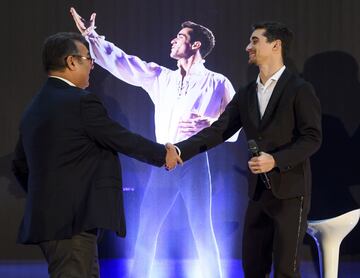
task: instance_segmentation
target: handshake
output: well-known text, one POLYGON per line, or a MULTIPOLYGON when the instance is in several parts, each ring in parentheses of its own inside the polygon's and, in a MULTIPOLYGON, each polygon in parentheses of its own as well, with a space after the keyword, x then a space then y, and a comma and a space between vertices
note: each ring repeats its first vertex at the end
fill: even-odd
POLYGON ((182 165, 183 163, 183 162, 180 156, 181 154, 180 150, 174 145, 170 143, 166 143, 165 146, 167 152, 166 155, 166 159, 165 168, 168 172, 169 171, 175 168, 177 165, 178 164, 182 165))

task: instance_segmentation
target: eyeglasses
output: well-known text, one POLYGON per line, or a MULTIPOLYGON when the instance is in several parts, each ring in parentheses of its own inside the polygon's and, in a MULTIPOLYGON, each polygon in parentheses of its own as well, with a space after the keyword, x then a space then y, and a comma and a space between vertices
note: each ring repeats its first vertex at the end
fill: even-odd
POLYGON ((89 60, 92 66, 93 64, 94 66, 94 61, 96 60, 91 57, 84 56, 76 54, 71 54, 73 55, 69 55, 64 58, 66 64, 67 57, 68 58, 70 56, 76 57, 80 58, 84 60, 89 60))
POLYGON ((92 63, 90 64, 94 64, 95 59, 94 59, 91 57, 84 56, 80 55, 71 55, 71 56, 80 58, 84 60, 88 60, 92 63))

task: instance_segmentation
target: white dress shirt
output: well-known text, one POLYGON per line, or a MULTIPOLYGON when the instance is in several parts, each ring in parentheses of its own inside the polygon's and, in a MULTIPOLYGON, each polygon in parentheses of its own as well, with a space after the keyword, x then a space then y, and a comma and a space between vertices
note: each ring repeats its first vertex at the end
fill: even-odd
POLYGON ((265 112, 267 106, 271 97, 273 91, 277 83, 277 82, 284 71, 286 67, 285 68, 285 65, 282 67, 268 79, 264 85, 262 84, 260 79, 260 75, 259 74, 256 81, 257 83, 257 94, 259 106, 259 109, 261 117, 262 118, 265 112))
MULTIPOLYGON (((129 55, 117 47, 112 43, 105 40, 104 36, 99 36, 95 31, 91 31, 86 37, 89 42, 91 55, 95 60, 95 62, 118 78, 130 84, 141 87, 148 93, 155 106, 155 131, 157 142, 162 143, 170 142, 174 143, 189 138, 179 131, 179 122, 188 118, 191 113, 196 113, 202 116, 216 120, 223 111, 234 95, 235 91, 229 80, 221 74, 206 69, 203 62, 193 64, 189 71, 183 79, 179 68, 176 70, 172 70, 152 62, 146 62, 135 56, 129 55)), ((237 135, 231 138, 233 142, 237 139, 237 135)))

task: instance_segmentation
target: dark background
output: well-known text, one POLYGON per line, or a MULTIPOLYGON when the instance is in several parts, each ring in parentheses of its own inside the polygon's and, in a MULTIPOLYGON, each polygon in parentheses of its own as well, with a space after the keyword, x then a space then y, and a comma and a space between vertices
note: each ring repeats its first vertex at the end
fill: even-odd
MULTIPOLYGON (((248 67, 245 49, 249 39, 251 24, 258 21, 273 20, 285 22, 296 34, 291 53, 292 61, 289 66, 314 84, 323 108, 323 122, 324 140, 322 148, 313 158, 313 200, 310 218, 317 219, 332 217, 359 207, 360 197, 359 157, 360 137, 360 89, 358 69, 360 58, 360 0, 280 0, 276 1, 210 0, 186 0, 182 1, 160 0, 118 0, 56 1, 42 0, 30 1, 2 0, 1 4, 0 29, 1 40, 0 109, 0 260, 26 260, 43 258, 36 247, 15 245, 15 240, 24 205, 24 194, 17 185, 10 171, 11 157, 18 134, 17 129, 21 114, 46 77, 41 68, 41 44, 47 36, 60 31, 77 31, 68 10, 73 5, 83 17, 88 18, 93 10, 97 12, 97 31, 129 53, 171 68, 176 68, 176 62, 169 57, 170 41, 178 31, 183 20, 191 20, 209 27, 215 33, 217 44, 206 63, 208 68, 226 75, 237 89, 256 76, 256 69, 248 67)), ((213 214, 215 230, 223 257, 240 258, 243 217, 247 199, 246 176, 246 139, 240 135, 238 142, 217 147, 210 155, 214 189, 213 198, 213 214)), ((96 92, 103 100, 111 116, 130 129, 154 140, 153 106, 148 96, 142 89, 130 86, 118 80, 96 65, 92 73, 90 90, 96 92)), ((100 245, 100 257, 131 257, 137 228, 139 207, 150 169, 147 165, 122 156, 125 187, 125 199, 128 228, 128 236, 126 240, 115 238, 112 234, 106 233, 100 245)), ((184 234, 190 234, 186 225, 172 219, 186 220, 180 200, 171 214, 160 236, 184 234)), ((360 260, 360 224, 344 241, 341 247, 341 260, 360 260)), ((313 243, 308 237, 305 242, 304 257, 311 260, 315 254, 313 243)), ((182 237, 178 236, 176 243, 181 246, 182 237)), ((173 256, 180 255, 175 246, 173 256)), ((184 255, 191 256, 195 253, 190 250, 184 255)))

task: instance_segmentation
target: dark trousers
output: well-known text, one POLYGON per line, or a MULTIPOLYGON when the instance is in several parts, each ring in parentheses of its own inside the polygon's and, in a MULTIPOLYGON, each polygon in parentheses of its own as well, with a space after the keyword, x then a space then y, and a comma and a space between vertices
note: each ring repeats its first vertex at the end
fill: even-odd
POLYGON ((272 261, 273 262, 274 272, 274 278, 293 277, 300 277, 299 267, 300 259, 299 255, 305 233, 307 226, 307 217, 310 206, 310 197, 303 196, 290 199, 278 199, 273 195, 271 191, 258 184, 255 200, 250 200, 248 206, 245 218, 242 255, 243 257, 243 267, 246 278, 263 278, 271 272, 272 261))
POLYGON ((74 236, 70 239, 56 240, 46 241, 39 244, 40 247, 48 263, 48 272, 51 278, 96 278, 100 277, 97 250, 97 236, 95 232, 83 232, 74 236))

